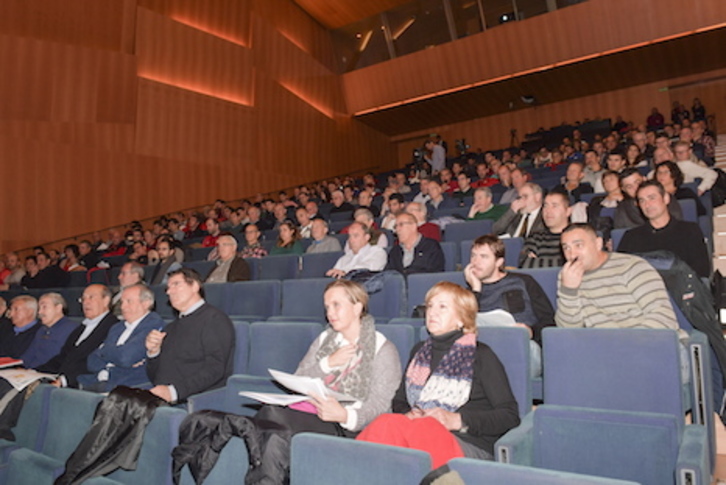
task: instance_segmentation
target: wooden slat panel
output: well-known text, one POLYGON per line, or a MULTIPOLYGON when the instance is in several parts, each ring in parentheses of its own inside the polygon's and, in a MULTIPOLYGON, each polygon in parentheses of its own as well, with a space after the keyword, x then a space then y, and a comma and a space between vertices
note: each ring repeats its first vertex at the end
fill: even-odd
POLYGON ((128 53, 130 46, 124 33, 128 29, 133 29, 133 16, 129 15, 134 4, 134 0, 66 0, 62 1, 46 0, 3 0, 0 18, 0 33, 13 36, 33 38, 47 41, 79 45, 90 47, 120 51, 128 53))
POLYGON ((220 165, 222 161, 228 166, 248 159, 251 135, 254 130, 252 109, 248 107, 147 80, 139 80, 136 150, 141 155, 154 156, 172 159, 193 161, 207 164, 211 166, 220 165))
POLYGON ((269 77, 312 105, 331 118, 336 113, 341 113, 345 111, 340 78, 298 47, 255 14, 253 20, 255 68, 263 72, 269 77))
POLYGON ((244 45, 249 45, 249 26, 250 0, 237 0, 233 1, 225 0, 137 0, 138 6, 157 12, 177 21, 236 43, 244 45))
MULTIPOLYGON (((253 0, 253 12, 273 29, 277 31, 302 50, 307 53, 329 69, 335 71, 336 65, 331 38, 329 33, 311 18, 299 7, 290 0, 253 0)), ((255 48, 261 47, 256 44, 255 48)))
POLYGON ((130 56, 107 51, 83 49, 61 44, 34 41, 29 39, 0 36, 0 63, 12 69, 13 74, 0 78, 0 103, 3 107, 0 116, 6 119, 25 120, 62 121, 69 122, 74 121, 93 122, 98 121, 131 122, 133 118, 133 107, 135 76, 135 60, 130 56), (99 102, 99 96, 104 96, 104 102, 99 102))
POLYGON ((249 106, 252 104, 253 91, 252 56, 249 49, 179 23, 140 7, 138 16, 137 39, 138 73, 140 77, 157 81, 196 91, 249 106))

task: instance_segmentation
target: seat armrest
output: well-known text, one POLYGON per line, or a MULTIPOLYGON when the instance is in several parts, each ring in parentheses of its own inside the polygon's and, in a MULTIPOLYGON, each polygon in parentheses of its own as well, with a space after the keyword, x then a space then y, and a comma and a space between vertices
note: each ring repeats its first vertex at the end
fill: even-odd
POLYGON ((528 466, 532 466, 533 456, 533 427, 534 419, 533 412, 529 412, 521 421, 520 425, 510 430, 496 442, 494 448, 496 461, 504 463, 511 463, 528 466))
POLYGON ((689 425, 685 427, 682 441, 679 450, 676 467, 677 484, 681 485, 707 485, 711 483, 710 470, 708 435, 706 428, 700 425, 689 425))

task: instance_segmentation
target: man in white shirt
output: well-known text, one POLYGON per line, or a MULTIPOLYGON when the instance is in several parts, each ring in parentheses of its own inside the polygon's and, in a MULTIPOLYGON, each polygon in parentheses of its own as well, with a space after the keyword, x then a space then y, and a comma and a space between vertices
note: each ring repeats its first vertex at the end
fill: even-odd
POLYGON ((387 261, 387 254, 385 250, 378 246, 373 246, 369 244, 371 237, 370 230, 363 224, 356 221, 349 226, 348 235, 348 241, 346 247, 346 253, 340 258, 332 269, 326 272, 326 276, 340 278, 352 270, 382 271, 386 265, 387 261))

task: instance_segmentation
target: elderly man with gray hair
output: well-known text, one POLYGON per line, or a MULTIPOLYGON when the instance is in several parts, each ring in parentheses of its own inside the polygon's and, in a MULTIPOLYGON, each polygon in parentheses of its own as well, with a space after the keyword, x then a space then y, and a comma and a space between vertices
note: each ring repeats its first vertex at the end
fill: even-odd
POLYGON ((312 242, 306 251, 306 254, 310 254, 342 251, 341 245, 338 239, 332 236, 328 235, 329 227, 327 222, 321 218, 317 218, 312 221, 311 233, 312 237, 312 242))
POLYGON ((151 330, 162 330, 166 323, 157 313, 152 311, 154 304, 154 294, 146 285, 136 284, 124 289, 121 298, 121 310, 123 319, 111 327, 103 344, 96 349, 88 356, 87 367, 90 373, 78 376, 79 388, 96 392, 107 392, 119 385, 134 387, 148 382, 145 365, 146 361, 145 339, 151 330))
POLYGON ((0 323, 0 357, 21 358, 32 342, 39 327, 37 319, 38 302, 35 298, 29 295, 21 295, 11 299, 10 312, 10 322, 7 321, 0 323))
POLYGON ((228 234, 223 234, 217 240, 217 251, 220 257, 216 261, 215 267, 210 271, 205 280, 205 283, 220 283, 240 281, 246 281, 250 279, 250 270, 249 266, 245 260, 237 255, 237 250, 238 244, 236 238, 228 234))
POLYGON ((61 294, 54 292, 42 294, 38 302, 38 317, 42 324, 36 333, 32 342, 23 356, 24 366, 28 368, 34 368, 46 362, 60 353, 63 346, 72 332, 78 328, 79 322, 66 317, 67 309, 67 303, 61 294))

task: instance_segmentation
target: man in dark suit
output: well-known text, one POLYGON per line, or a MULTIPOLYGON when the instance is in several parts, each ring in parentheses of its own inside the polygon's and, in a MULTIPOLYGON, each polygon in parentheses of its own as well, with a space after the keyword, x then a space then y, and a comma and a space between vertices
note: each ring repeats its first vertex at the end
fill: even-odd
POLYGON ((235 344, 235 333, 234 328, 228 316, 218 309, 206 303, 201 295, 202 281, 198 273, 188 268, 183 268, 169 275, 167 291, 171 305, 179 312, 179 317, 165 328, 164 332, 153 330, 148 334, 146 340, 147 364, 147 373, 154 386, 150 391, 168 402, 184 402, 190 395, 217 388, 222 387, 232 372, 235 344))
POLYGON ((112 293, 107 286, 96 284, 85 288, 81 300, 85 318, 80 326, 70 334, 60 353, 44 364, 37 367, 38 371, 60 375, 54 384, 59 386, 78 387, 77 379, 80 374, 88 374, 87 359, 90 354, 104 342, 110 329, 118 320, 110 311, 112 293))
POLYGON ((393 247, 388 256, 388 261, 385 269, 397 271, 405 275, 420 273, 440 272, 444 270, 445 263, 442 249, 437 241, 422 236, 418 231, 417 219, 411 214, 403 212, 396 217, 396 231, 398 238, 398 244, 393 247))
POLYGON ((154 304, 154 293, 146 286, 141 283, 124 288, 121 299, 121 311, 123 319, 111 328, 103 344, 90 354, 87 361, 88 369, 91 373, 78 376, 78 382, 83 389, 99 392, 107 392, 119 385, 138 386, 148 381, 145 366, 146 353, 145 342, 148 333, 153 330, 161 330, 166 324, 156 312, 151 311, 154 304))
POLYGON ((519 197, 511 203, 509 208, 493 225, 493 233, 501 236, 508 235, 511 237, 526 237, 533 233, 547 230, 543 221, 541 210, 543 199, 543 193, 542 189, 539 185, 532 183, 526 183, 519 191, 519 197))

